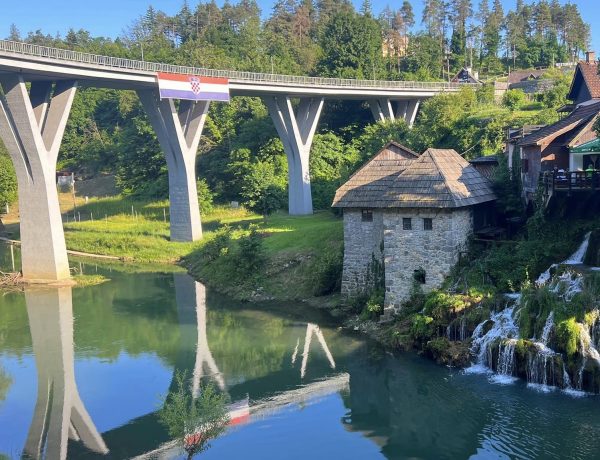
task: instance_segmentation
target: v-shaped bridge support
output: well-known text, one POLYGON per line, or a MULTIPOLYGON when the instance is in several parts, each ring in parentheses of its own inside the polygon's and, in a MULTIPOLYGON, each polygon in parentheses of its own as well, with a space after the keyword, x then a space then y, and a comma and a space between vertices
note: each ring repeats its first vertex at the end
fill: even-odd
POLYGON ((0 76, 0 81, 4 94, 0 98, 0 137, 4 143, 15 167, 18 183, 21 240, 22 244, 22 268, 24 278, 30 280, 67 280, 70 276, 56 184, 56 162, 68 117, 76 90, 77 83, 73 81, 60 81, 53 85, 52 81, 33 81, 29 94, 22 76, 15 74, 5 74, 0 76))
POLYGON ((313 214, 310 180, 309 161, 310 150, 324 102, 324 98, 301 98, 297 113, 294 113, 291 97, 279 97, 269 96, 263 98, 271 116, 284 147, 288 162, 289 202, 289 213, 294 215, 313 214))
POLYGON ((376 122, 389 120, 393 121, 399 119, 404 119, 411 129, 413 125, 420 105, 420 100, 416 99, 412 100, 402 100, 396 101, 384 98, 385 99, 375 99, 369 100, 369 105, 373 114, 374 118, 376 122))
POLYGON ((157 135, 160 144, 165 154, 168 168, 170 209, 170 228, 172 241, 195 241, 202 237, 201 221, 198 202, 195 169, 196 157, 199 143, 209 106, 209 101, 181 101, 178 109, 172 99, 160 99, 157 90, 139 90, 138 95, 141 102, 157 135))
POLYGON ((108 454, 108 449, 81 400, 75 379, 74 362, 72 297, 71 286, 55 289, 27 289, 25 293, 31 335, 37 370, 38 388, 36 405, 25 447, 25 452, 29 458, 67 459, 68 438, 80 441, 89 449, 100 454, 108 454))

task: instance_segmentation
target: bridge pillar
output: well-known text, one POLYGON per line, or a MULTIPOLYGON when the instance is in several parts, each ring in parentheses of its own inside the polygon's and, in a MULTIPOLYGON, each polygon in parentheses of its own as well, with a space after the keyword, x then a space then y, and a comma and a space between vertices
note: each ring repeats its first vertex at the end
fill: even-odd
POLYGON ((394 111, 394 101, 385 98, 383 99, 372 99, 368 101, 373 115, 376 122, 389 120, 393 121, 397 119, 404 119, 411 129, 413 125, 420 105, 420 100, 403 100, 397 101, 397 107, 394 111))
POLYGON ((420 106, 421 101, 417 99, 418 100, 410 100, 407 105, 407 108, 405 113, 404 118, 410 128, 412 128, 414 124, 415 119, 420 106))
POLYGON ((288 170, 289 214, 294 215, 305 215, 313 213, 310 179, 309 164, 310 149, 324 102, 324 98, 302 98, 295 115, 290 97, 282 97, 266 96, 263 100, 268 109, 284 147, 288 162, 288 170))
POLYGON ((369 105, 373 115, 376 122, 389 120, 394 121, 395 119, 395 112, 392 103, 391 99, 373 99, 369 101, 369 105))
POLYGON ((198 201, 195 168, 197 151, 199 143, 209 106, 209 101, 181 101, 177 110, 172 99, 160 99, 157 90, 139 90, 137 94, 157 135, 160 144, 165 154, 168 168, 170 209, 170 232, 172 241, 194 241, 202 238, 202 228, 198 201))
POLYGON ((67 459, 68 439, 81 440, 86 447, 99 454, 108 454, 108 449, 84 405, 79 395, 75 378, 74 363, 72 296, 71 286, 55 289, 25 289, 25 296, 33 349, 36 363, 38 388, 35 408, 24 451, 29 458, 67 459))
POLYGON ((0 137, 4 143, 15 167, 18 184, 23 277, 27 280, 53 281, 69 279, 70 275, 63 229, 56 185, 56 167, 57 157, 77 85, 76 81, 59 81, 53 86, 51 81, 32 82, 29 94, 23 77, 17 74, 5 74, 0 76, 0 83, 5 94, 0 97, 0 137))

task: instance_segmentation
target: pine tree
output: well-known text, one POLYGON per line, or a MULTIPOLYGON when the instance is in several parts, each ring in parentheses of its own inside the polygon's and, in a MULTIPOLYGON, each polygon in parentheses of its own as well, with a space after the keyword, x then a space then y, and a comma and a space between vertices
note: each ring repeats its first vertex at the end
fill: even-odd
POLYGON ((8 35, 8 40, 15 41, 22 41, 19 30, 13 22, 10 26, 9 37, 8 35))

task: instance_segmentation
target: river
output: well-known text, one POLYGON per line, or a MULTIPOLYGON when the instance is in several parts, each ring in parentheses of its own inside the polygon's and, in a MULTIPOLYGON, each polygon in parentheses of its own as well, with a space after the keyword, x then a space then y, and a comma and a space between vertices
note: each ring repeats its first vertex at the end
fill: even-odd
MULTIPOLYGON (((183 272, 133 271, 87 262, 74 264, 90 274, 101 273, 111 281, 86 288, 29 288, 0 295, 0 457, 67 458, 181 458, 157 415, 165 395, 174 389, 176 375, 184 371, 190 378, 191 391, 208 382, 227 394, 239 420, 197 458, 218 459, 334 459, 421 458, 428 459, 505 458, 598 458, 600 450, 600 398, 591 396, 575 398, 560 392, 538 393, 519 381, 508 385, 492 384, 485 375, 471 375, 441 366, 409 353, 393 356, 363 337, 343 331, 319 312, 299 304, 261 305, 236 303, 206 289, 183 272)), ((0 247, 0 269, 9 270, 13 262, 6 246, 0 247)))

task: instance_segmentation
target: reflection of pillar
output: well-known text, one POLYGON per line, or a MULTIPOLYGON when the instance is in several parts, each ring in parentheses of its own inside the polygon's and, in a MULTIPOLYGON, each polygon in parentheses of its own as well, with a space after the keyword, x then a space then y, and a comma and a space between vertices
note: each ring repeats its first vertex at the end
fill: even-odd
MULTIPOLYGON (((328 347, 322 332, 319 326, 308 322, 306 333, 304 346, 303 357, 301 368, 301 378, 304 378, 306 371, 310 349, 310 347, 313 335, 316 335, 319 342, 323 350, 324 351, 332 369, 335 369, 336 365, 332 355, 328 347)), ((295 360, 295 355, 292 360, 293 364, 295 360)))
POLYGON ((197 282, 191 277, 184 273, 175 273, 174 278, 176 298, 180 323, 195 322, 197 329, 197 336, 195 361, 192 379, 192 394, 197 397, 200 387, 202 377, 210 377, 215 380, 221 390, 225 390, 225 382, 221 373, 213 357, 208 344, 206 329, 206 290, 203 284, 197 282), (196 314, 192 317, 190 314, 192 311, 196 314))
POLYGON ((26 289, 25 295, 30 328, 38 375, 38 391, 35 409, 24 452, 32 458, 63 459, 67 458, 67 447, 68 439, 81 440, 86 447, 95 452, 103 454, 108 453, 108 449, 81 401, 75 381, 74 366, 72 295, 70 286, 56 289, 26 289))

